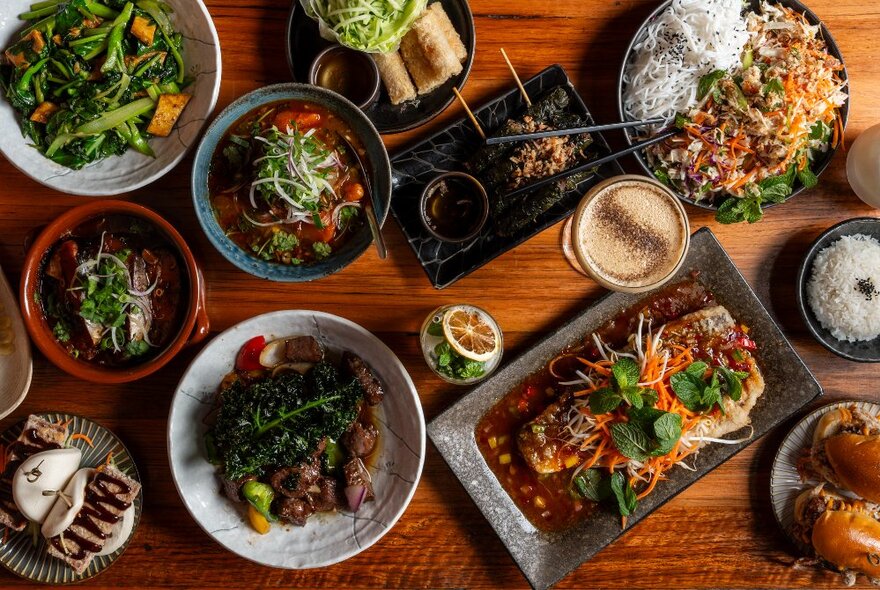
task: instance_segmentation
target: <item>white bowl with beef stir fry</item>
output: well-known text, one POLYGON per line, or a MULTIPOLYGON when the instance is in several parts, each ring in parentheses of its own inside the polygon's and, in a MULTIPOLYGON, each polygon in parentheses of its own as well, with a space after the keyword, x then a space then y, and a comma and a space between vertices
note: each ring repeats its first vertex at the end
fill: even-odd
POLYGON ((173 478, 185 505, 202 528, 227 549, 250 560, 273 567, 296 569, 326 566, 347 559, 377 542, 404 512, 417 486, 424 460, 425 425, 417 392, 406 370, 394 354, 372 334, 348 320, 320 312, 296 310, 263 314, 234 326, 213 340, 195 359, 177 387, 169 419, 168 446, 173 478))

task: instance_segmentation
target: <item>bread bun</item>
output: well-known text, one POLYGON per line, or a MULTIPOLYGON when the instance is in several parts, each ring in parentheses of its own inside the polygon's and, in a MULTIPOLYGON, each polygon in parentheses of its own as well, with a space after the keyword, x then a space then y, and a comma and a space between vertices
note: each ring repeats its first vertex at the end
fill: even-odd
POLYGON ((852 570, 866 575, 872 578, 880 578, 880 522, 864 514, 845 511, 826 511, 817 520, 812 529, 812 543, 817 555, 842 570, 852 570))
POLYGON ((833 470, 838 484, 867 500, 874 503, 880 503, 880 435, 869 436, 847 433, 832 436, 824 441, 826 457, 833 470))
POLYGON ((818 446, 825 439, 835 435, 847 424, 852 421, 853 417, 849 409, 843 407, 839 407, 824 414, 818 422, 815 428, 813 436, 813 447, 818 446))

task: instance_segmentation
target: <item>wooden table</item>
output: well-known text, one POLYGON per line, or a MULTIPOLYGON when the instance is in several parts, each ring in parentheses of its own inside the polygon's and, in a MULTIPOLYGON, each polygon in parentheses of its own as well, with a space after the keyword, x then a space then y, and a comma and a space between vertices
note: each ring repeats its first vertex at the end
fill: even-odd
MULTIPOLYGON (((23 405, 1 424, 5 428, 33 411, 58 410, 83 414, 111 428, 126 442, 138 463, 145 485, 144 514, 134 539, 117 565, 86 585, 110 588, 144 586, 183 587, 525 587, 525 582, 504 547, 430 443, 422 481, 410 506, 395 528, 375 546, 343 564, 314 571, 283 571, 257 566, 222 549, 199 528, 185 510, 172 483, 166 455, 166 422, 171 396, 182 373, 198 350, 189 348, 157 375, 129 385, 99 386, 68 377, 35 352, 33 385, 23 405)), ((466 391, 436 379, 422 359, 417 336, 421 321, 436 305, 466 301, 489 309, 504 330, 508 358, 512 358, 604 293, 600 287, 573 271, 560 252, 560 223, 444 291, 433 290, 393 219, 385 227, 391 255, 380 262, 372 249, 346 271, 312 284, 290 285, 264 282, 238 271, 212 248, 200 230, 190 202, 190 157, 170 174, 146 188, 122 197, 156 208, 183 233, 202 262, 209 287, 208 306, 215 334, 242 320, 271 310, 307 308, 343 315, 375 333, 396 352, 414 378, 429 421, 466 391)), ((794 552, 776 525, 768 501, 769 466, 785 427, 763 438, 666 505, 566 579, 558 587, 831 587, 842 582, 829 572, 793 571, 794 552)), ((616 121, 616 80, 623 52, 637 26, 657 4, 656 0, 553 0, 472 0, 479 48, 464 96, 476 106, 512 84, 497 48, 504 46, 524 78, 555 62, 564 65, 599 121, 616 121)), ((809 243, 825 228, 848 217, 877 214, 858 200, 845 181, 845 153, 838 153, 816 189, 768 213, 759 225, 723 227, 701 210, 688 207, 693 227, 710 226, 825 388, 823 403, 842 397, 877 399, 877 366, 855 364, 835 357, 811 339, 795 308, 795 271, 809 243)), ((223 49, 224 75, 218 111, 233 99, 259 86, 290 80, 284 56, 285 23, 291 0, 208 0, 223 49)), ((848 141, 880 119, 880 5, 874 0, 811 0, 810 4, 834 34, 847 61, 853 89, 848 141)), ((88 199, 63 195, 36 184, 2 160, 0 166, 0 263, 14 286, 18 282, 26 233, 88 199)), ((422 130, 385 138, 392 151, 436 130, 463 113, 456 104, 422 130)), ((23 584, 12 575, 0 571, 0 585, 23 584)), ((634 160, 623 164, 636 172, 634 160)))

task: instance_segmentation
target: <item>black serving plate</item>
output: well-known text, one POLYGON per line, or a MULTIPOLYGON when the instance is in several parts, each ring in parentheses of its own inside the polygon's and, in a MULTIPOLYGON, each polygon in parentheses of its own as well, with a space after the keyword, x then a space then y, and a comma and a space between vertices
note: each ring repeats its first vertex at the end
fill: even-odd
MULTIPOLYGON (((508 549, 533 588, 548 588, 623 534, 620 516, 602 508, 565 531, 551 533, 538 530, 525 518, 496 479, 477 447, 474 430, 480 420, 498 401, 568 346, 581 342, 591 333, 650 294, 610 293, 557 329, 532 348, 501 369, 429 424, 428 434, 444 458, 508 549)), ((672 469, 652 493, 641 501, 636 513, 628 518, 628 529, 738 452, 784 421, 822 393, 822 388, 790 344, 710 230, 704 227, 693 234, 685 263, 672 280, 681 282, 697 270, 701 282, 712 291, 719 303, 727 308, 735 319, 750 327, 750 335, 757 343, 756 359, 765 379, 765 389, 751 413, 753 431, 748 441, 730 445, 715 444, 706 446, 695 459, 695 473, 682 468, 672 469)), ((748 430, 744 429, 726 437, 732 439, 748 436, 748 430)))
MULTIPOLYGON (((797 0, 778 0, 778 3, 804 15, 810 24, 819 26, 829 53, 840 61, 843 66, 840 76, 842 80, 849 81, 844 59, 836 42, 819 17, 801 2, 797 0)), ((631 60, 634 47, 644 38, 646 26, 671 5, 672 0, 664 0, 648 17, 637 30, 625 53, 618 80, 618 109, 622 120, 628 120, 623 108, 624 82, 623 78, 627 66, 631 60)), ((817 177, 821 175, 830 163, 838 148, 829 147, 828 151, 817 158, 813 165, 813 171, 817 177)), ((681 201, 704 209, 717 210, 721 203, 696 202, 680 194, 676 193, 681 201)), ((642 150, 634 154, 637 161, 646 174, 653 177, 654 173, 642 150)), ((844 132, 847 126, 851 96, 839 110, 844 132)), ((796 179, 792 193, 787 197, 786 202, 807 189, 796 179)), ((625 139, 630 145, 639 140, 632 130, 624 129, 625 139)), ((758 10, 762 0, 747 0, 744 4, 751 10, 758 10)), ((769 203, 761 205, 765 210, 775 206, 779 203, 769 203)))
POLYGON ((797 296, 798 306, 809 330, 815 339, 828 350, 845 359, 858 362, 875 363, 880 362, 880 337, 870 341, 850 342, 836 338, 819 323, 809 306, 806 287, 812 275, 813 263, 818 253, 844 236, 859 234, 870 236, 880 241, 880 220, 869 216, 847 220, 833 226, 821 234, 812 244, 800 266, 797 281, 797 296))
MULTIPOLYGON (((509 237, 496 236, 491 218, 480 234, 472 240, 456 244, 441 242, 427 232, 420 219, 420 196, 426 184, 441 172, 463 170, 463 164, 482 143, 470 120, 464 114, 460 119, 431 137, 392 157, 393 192, 391 209, 416 255, 434 286, 443 289, 571 214, 587 189, 605 178, 622 174, 624 170, 615 162, 602 166, 597 174, 582 182, 576 190, 571 191, 558 203, 536 219, 532 225, 509 237)), ((523 83, 528 95, 534 99, 554 87, 563 86, 571 96, 569 111, 591 121, 590 113, 561 66, 555 64, 523 83)), ((500 126, 505 120, 520 113, 525 107, 520 91, 516 87, 473 112, 487 134, 500 126)), ((599 156, 611 153, 607 143, 600 134, 594 134, 593 151, 599 156)))
MULTIPOLYGON (((379 100, 363 111, 381 134, 391 134, 406 131, 423 125, 443 112, 454 100, 453 86, 462 89, 469 75, 476 49, 476 35, 473 17, 467 0, 436 0, 441 2, 468 52, 468 56, 460 73, 429 94, 420 96, 415 100, 399 105, 392 105, 383 84, 379 100)), ((290 71, 295 82, 308 83, 309 69, 315 57, 320 51, 333 44, 320 36, 317 22, 306 15, 298 0, 293 0, 288 20, 286 53, 290 71)))

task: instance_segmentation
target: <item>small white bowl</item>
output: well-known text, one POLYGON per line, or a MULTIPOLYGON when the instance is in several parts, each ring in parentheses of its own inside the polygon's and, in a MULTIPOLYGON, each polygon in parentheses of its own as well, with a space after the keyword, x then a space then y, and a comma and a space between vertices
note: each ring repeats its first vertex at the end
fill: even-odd
POLYGON ((183 502, 197 523, 212 537, 227 549, 251 561, 276 568, 299 569, 322 567, 343 561, 369 548, 391 529, 406 509, 418 485, 424 462, 426 436, 424 419, 418 394, 406 369, 392 351, 374 335, 351 321, 326 313, 303 310, 291 310, 263 314, 235 325, 212 340, 193 361, 181 380, 174 395, 168 423, 168 453, 173 479, 183 502), (210 413, 221 379, 232 370, 237 353, 245 341, 262 334, 268 340, 294 335, 313 335, 331 354, 349 350, 360 356, 373 370, 385 387, 386 396, 375 412, 380 434, 378 457, 372 458, 369 466, 376 497, 374 501, 365 503, 355 515, 349 512, 319 513, 310 518, 304 527, 275 524, 265 536, 255 532, 246 521, 244 505, 234 503, 221 493, 216 467, 208 462, 204 446, 205 418, 210 413))
POLYGON ((25 398, 31 384, 33 369, 31 346, 19 309, 19 304, 1 268, 0 271, 0 322, 11 324, 6 329, 0 329, 0 338, 5 333, 12 333, 12 354, 0 354, 0 418, 6 417, 21 404, 25 398))
MULTIPOLYGON (((175 29, 183 35, 183 56, 188 68, 187 75, 195 81, 184 91, 193 95, 171 134, 167 138, 155 137, 148 140, 155 153, 155 158, 143 155, 131 149, 121 156, 112 156, 78 170, 73 170, 52 161, 30 145, 30 140, 23 136, 18 116, 5 97, 0 96, 0 152, 18 169, 41 184, 65 193, 88 196, 113 196, 140 188, 156 180, 171 170, 195 145, 200 132, 215 107, 219 94, 221 74, 221 56, 218 36, 209 12, 201 0, 165 0, 176 12, 170 16, 175 29)), ((7 0, 0 16, 0 50, 4 50, 14 42, 27 24, 17 18, 18 14, 28 11, 33 0, 7 0)))

